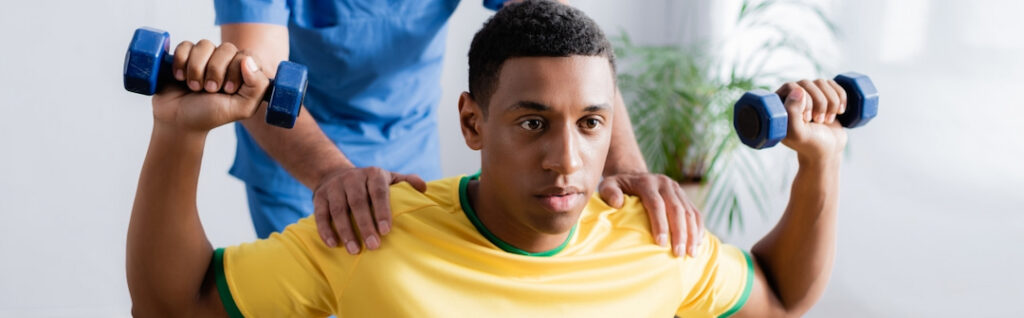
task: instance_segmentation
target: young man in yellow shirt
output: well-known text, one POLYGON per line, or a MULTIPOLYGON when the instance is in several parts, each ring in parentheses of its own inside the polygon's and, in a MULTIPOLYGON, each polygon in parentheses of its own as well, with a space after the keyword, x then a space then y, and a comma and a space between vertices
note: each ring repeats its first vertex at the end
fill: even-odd
POLYGON ((501 10, 475 36, 470 51, 470 89, 459 100, 460 123, 467 145, 481 152, 480 174, 444 179, 429 183, 425 194, 404 183, 390 187, 394 226, 386 244, 377 251, 355 255, 321 245, 316 222, 308 217, 265 240, 214 250, 206 238, 195 205, 196 186, 205 137, 209 129, 254 115, 269 81, 245 52, 226 62, 190 58, 189 65, 239 74, 244 84, 235 94, 188 93, 180 88, 167 88, 154 98, 154 127, 129 227, 127 271, 134 313, 141 316, 222 316, 279 317, 303 316, 378 317, 430 316, 447 317, 542 317, 553 316, 630 317, 799 316, 808 310, 823 292, 833 263, 840 154, 847 137, 833 116, 844 111, 845 97, 827 80, 788 83, 779 89, 791 120, 784 144, 797 151, 800 168, 794 181, 791 200, 781 221, 749 254, 706 233, 695 257, 674 258, 669 248, 653 244, 643 206, 631 198, 618 210, 594 196, 610 143, 614 93, 614 59, 609 43, 594 22, 575 9, 548 1, 527 1, 501 10))

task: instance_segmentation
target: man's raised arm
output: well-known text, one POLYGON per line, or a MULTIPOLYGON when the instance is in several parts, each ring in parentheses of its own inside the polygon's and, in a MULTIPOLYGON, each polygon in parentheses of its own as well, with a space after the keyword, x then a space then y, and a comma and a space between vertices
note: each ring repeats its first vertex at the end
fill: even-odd
POLYGON ((176 52, 176 67, 183 67, 191 72, 204 72, 198 77, 216 81, 220 92, 229 69, 241 73, 241 82, 233 94, 197 92, 187 90, 177 83, 169 83, 153 98, 154 120, 151 142, 141 173, 128 231, 127 246, 127 281, 133 304, 133 314, 140 316, 167 316, 178 317, 211 316, 228 317, 218 295, 211 269, 212 248, 202 227, 196 206, 196 191, 204 144, 209 130, 232 121, 251 117, 258 107, 269 81, 253 59, 229 44, 218 47, 205 40, 194 45, 184 42, 176 52))
POLYGON ((845 110, 845 93, 838 89, 838 85, 825 80, 788 83, 776 92, 785 99, 785 106, 789 115, 789 126, 787 136, 783 143, 797 152, 799 169, 793 182, 790 201, 780 221, 751 251, 755 262, 755 280, 747 304, 737 313, 737 317, 799 317, 808 311, 823 293, 831 272, 835 253, 836 216, 838 205, 840 156, 846 142, 846 135, 835 116, 845 110))

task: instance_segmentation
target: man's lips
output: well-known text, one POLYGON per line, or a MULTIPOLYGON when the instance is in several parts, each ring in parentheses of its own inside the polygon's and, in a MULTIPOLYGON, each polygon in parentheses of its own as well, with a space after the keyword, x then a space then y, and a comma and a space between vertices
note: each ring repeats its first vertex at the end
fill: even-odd
POLYGON ((563 188, 559 187, 553 187, 546 189, 539 194, 535 196, 546 209, 558 212, 567 211, 576 206, 583 197, 583 193, 579 189, 572 187, 563 188))

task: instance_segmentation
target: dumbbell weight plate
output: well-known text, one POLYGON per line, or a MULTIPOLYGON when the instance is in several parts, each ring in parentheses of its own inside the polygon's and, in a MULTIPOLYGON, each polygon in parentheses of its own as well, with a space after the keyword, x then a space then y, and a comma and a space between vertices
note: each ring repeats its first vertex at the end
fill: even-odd
POLYGON ((756 90, 745 93, 734 105, 734 126, 741 141, 748 146, 757 149, 772 147, 785 138, 788 124, 788 115, 778 95, 764 90, 756 90))

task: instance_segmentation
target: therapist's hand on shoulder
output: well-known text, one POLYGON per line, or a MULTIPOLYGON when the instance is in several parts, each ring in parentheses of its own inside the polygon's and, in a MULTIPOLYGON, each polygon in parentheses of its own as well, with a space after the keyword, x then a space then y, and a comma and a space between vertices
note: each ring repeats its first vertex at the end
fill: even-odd
POLYGON ((367 249, 374 250, 381 246, 381 237, 390 232, 392 219, 390 207, 390 185, 402 182, 407 182, 420 192, 425 192, 427 187, 425 182, 416 175, 395 173, 375 167, 365 168, 341 168, 325 175, 314 191, 314 216, 319 234, 324 243, 331 247, 343 246, 350 254, 357 254, 362 250, 361 241, 367 249))
POLYGON ((624 194, 638 196, 648 215, 655 241, 659 245, 664 246, 671 242, 673 253, 677 256, 689 255, 694 257, 704 235, 704 225, 700 213, 677 182, 668 176, 642 172, 633 172, 629 173, 621 173, 605 177, 598 186, 599 193, 603 200, 611 206, 617 208, 621 208, 624 202, 624 194))

